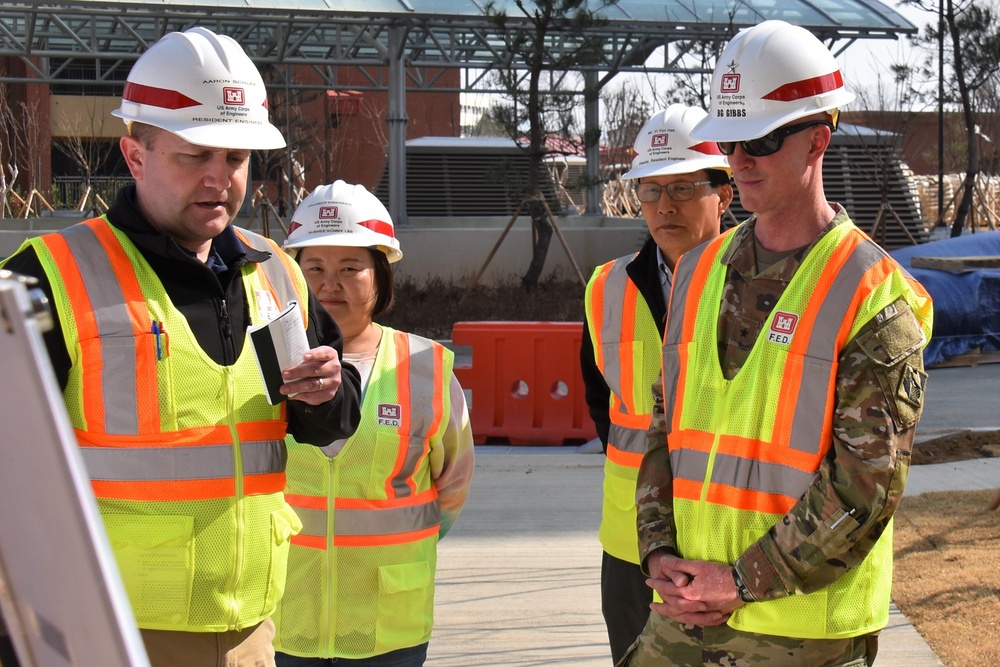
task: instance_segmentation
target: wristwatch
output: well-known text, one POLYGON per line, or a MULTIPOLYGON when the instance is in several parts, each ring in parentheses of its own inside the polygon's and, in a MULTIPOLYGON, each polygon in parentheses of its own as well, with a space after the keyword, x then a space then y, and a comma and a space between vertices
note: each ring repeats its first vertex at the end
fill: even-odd
POLYGON ((755 601, 755 600, 739 573, 737 569, 733 567, 732 572, 734 581, 736 585, 737 591, 740 598, 743 602, 747 603, 755 601))

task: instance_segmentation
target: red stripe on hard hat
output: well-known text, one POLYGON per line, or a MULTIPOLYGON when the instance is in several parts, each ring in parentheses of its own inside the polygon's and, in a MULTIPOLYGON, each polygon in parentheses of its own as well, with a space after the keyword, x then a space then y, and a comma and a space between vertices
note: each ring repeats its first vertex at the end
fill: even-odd
POLYGON ((839 69, 828 74, 786 84, 763 96, 763 99, 786 102, 792 101, 829 92, 841 88, 844 84, 839 69))
POLYGON ((362 221, 355 224, 367 228, 377 233, 382 234, 391 238, 394 238, 393 227, 391 224, 377 219, 370 219, 372 220, 362 221))
POLYGON ((176 91, 144 85, 132 82, 127 82, 124 90, 123 99, 132 102, 174 110, 201 105, 198 101, 188 97, 176 91))
POLYGON ((717 143, 713 142, 702 142, 695 145, 691 146, 689 150, 709 155, 723 155, 719 149, 717 143))

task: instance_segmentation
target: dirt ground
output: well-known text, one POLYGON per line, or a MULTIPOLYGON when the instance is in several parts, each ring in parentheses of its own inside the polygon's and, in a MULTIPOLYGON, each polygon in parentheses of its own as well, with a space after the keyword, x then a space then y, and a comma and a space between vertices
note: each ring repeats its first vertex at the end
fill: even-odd
MULTIPOLYGON (((977 667, 1000 664, 1000 510, 987 511, 998 490, 933 493, 904 498, 895 516, 895 565, 893 599, 947 667, 977 667)), ((913 461, 915 465, 1000 456, 1000 431, 958 433, 922 443, 914 448, 913 461)))
POLYGON ((963 431, 916 444, 913 449, 911 460, 912 465, 948 462, 978 458, 990 458, 1000 456, 1000 431, 963 431))

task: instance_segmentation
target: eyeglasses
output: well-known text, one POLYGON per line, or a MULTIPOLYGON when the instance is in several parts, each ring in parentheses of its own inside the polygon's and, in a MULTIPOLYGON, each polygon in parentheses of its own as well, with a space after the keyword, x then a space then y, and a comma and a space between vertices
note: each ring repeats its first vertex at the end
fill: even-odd
POLYGON ((823 125, 830 127, 831 131, 836 131, 835 125, 827 121, 815 120, 776 129, 761 137, 754 139, 742 141, 734 141, 716 142, 720 150, 726 156, 734 155, 737 145, 742 146, 744 152, 750 157, 761 157, 773 154, 780 150, 785 139, 792 135, 814 126, 823 125))
POLYGON ((687 201, 693 199, 697 186, 711 184, 711 180, 703 180, 694 182, 684 181, 678 181, 670 183, 665 186, 650 182, 638 183, 635 187, 636 196, 640 202, 647 203, 658 202, 664 190, 673 201, 687 201))

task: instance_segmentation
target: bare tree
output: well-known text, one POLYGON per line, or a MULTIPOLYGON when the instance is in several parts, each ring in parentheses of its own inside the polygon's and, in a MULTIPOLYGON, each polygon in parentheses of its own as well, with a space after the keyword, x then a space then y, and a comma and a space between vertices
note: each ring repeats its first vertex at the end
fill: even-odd
POLYGON ((316 103, 325 92, 319 90, 299 87, 295 83, 295 72, 293 68, 270 65, 261 68, 261 73, 269 92, 268 99, 272 124, 280 129, 286 141, 286 148, 259 151, 259 161, 264 170, 265 192, 269 191, 272 184, 276 193, 277 210, 281 218, 291 213, 307 193, 305 186, 307 172, 316 169, 326 172, 329 147, 326 141, 317 135, 315 118, 306 113, 310 106, 316 103))
POLYGON ((0 114, 4 128, 3 135, 6 140, 6 168, 11 177, 9 183, 5 185, 5 206, 9 208, 8 197, 19 208, 16 214, 25 217, 34 212, 38 212, 39 203, 51 210, 51 206, 38 189, 41 170, 41 155, 51 149, 45 140, 38 99, 18 100, 11 99, 9 87, 3 91, 0 114), (27 174, 27 183, 22 191, 28 193, 24 196, 19 195, 16 188, 19 177, 23 174, 27 174))
POLYGON ((1000 18, 989 0, 938 0, 941 6, 931 0, 903 0, 904 4, 915 6, 925 11, 940 13, 939 25, 929 24, 915 41, 929 50, 943 40, 944 63, 936 63, 933 56, 929 56, 924 70, 932 73, 935 64, 950 68, 952 75, 942 82, 944 97, 940 102, 958 104, 963 115, 966 151, 966 167, 962 187, 962 194, 952 225, 951 236, 960 236, 972 206, 977 178, 980 172, 980 135, 978 131, 981 108, 980 92, 994 85, 1000 71, 1000 18))
POLYGON ((8 97, 9 89, 6 84, 0 82, 0 219, 18 215, 11 206, 11 200, 23 202, 22 198, 12 189, 17 178, 16 158, 18 138, 18 125, 15 120, 8 97), (9 183, 7 179, 8 171, 12 177, 9 183))
MULTIPOLYGON (((521 15, 514 20, 493 0, 486 3, 485 11, 499 32, 506 36, 505 52, 510 55, 507 63, 496 70, 496 77, 511 104, 495 107, 494 120, 504 127, 512 138, 519 142, 528 133, 525 148, 528 158, 528 171, 521 195, 523 204, 531 218, 536 240, 531 262, 522 279, 522 285, 527 289, 534 288, 541 274, 553 231, 548 219, 549 213, 540 185, 546 172, 545 157, 551 152, 547 142, 553 136, 568 142, 577 141, 579 134, 575 132, 576 86, 566 86, 569 71, 585 66, 601 64, 603 57, 603 42, 589 30, 607 22, 600 11, 615 4, 618 0, 600 0, 596 11, 590 9, 586 0, 513 0, 521 15), (559 49, 548 48, 558 34, 559 49), (521 27, 526 18, 528 27, 521 27)), ((600 138, 587 137, 584 141, 594 141, 600 138)))
POLYGON ((886 245, 888 226, 893 223, 899 227, 912 245, 918 243, 892 204, 892 181, 897 179, 901 172, 902 151, 906 128, 915 116, 914 105, 919 104, 914 81, 915 72, 909 65, 896 63, 889 66, 889 77, 879 72, 873 87, 856 89, 858 113, 865 114, 866 124, 879 128, 873 134, 869 133, 858 137, 858 143, 868 160, 854 163, 851 168, 879 185, 880 203, 878 212, 868 232, 871 237, 882 245, 886 245))
POLYGON ((634 144, 640 130, 653 113, 650 101, 644 98, 637 84, 626 80, 616 91, 604 91, 602 98, 604 111, 603 120, 609 161, 616 166, 606 172, 604 180, 603 205, 605 214, 633 217, 641 210, 620 177, 621 171, 618 167, 627 168, 631 160, 634 144))
POLYGON ((611 151, 626 153, 633 148, 638 133, 652 114, 651 103, 644 97, 636 84, 626 81, 616 91, 605 91, 601 97, 604 109, 604 121, 606 144, 611 151))
POLYGON ((113 142, 104 138, 104 127, 107 117, 92 100, 85 111, 86 117, 78 116, 64 119, 67 125, 64 136, 54 137, 53 144, 57 150, 69 158, 78 170, 81 180, 82 190, 80 200, 75 204, 78 210, 96 214, 106 211, 108 206, 99 193, 94 190, 93 177, 107 162, 114 147, 113 142))
MULTIPOLYGON (((719 56, 727 43, 727 38, 717 40, 682 41, 673 45, 679 54, 678 59, 679 64, 683 63, 685 72, 676 74, 670 79, 671 83, 667 88, 661 100, 658 96, 658 104, 663 108, 674 102, 707 109, 710 96, 712 75, 719 56)), ((735 27, 727 35, 735 34, 735 27)))

